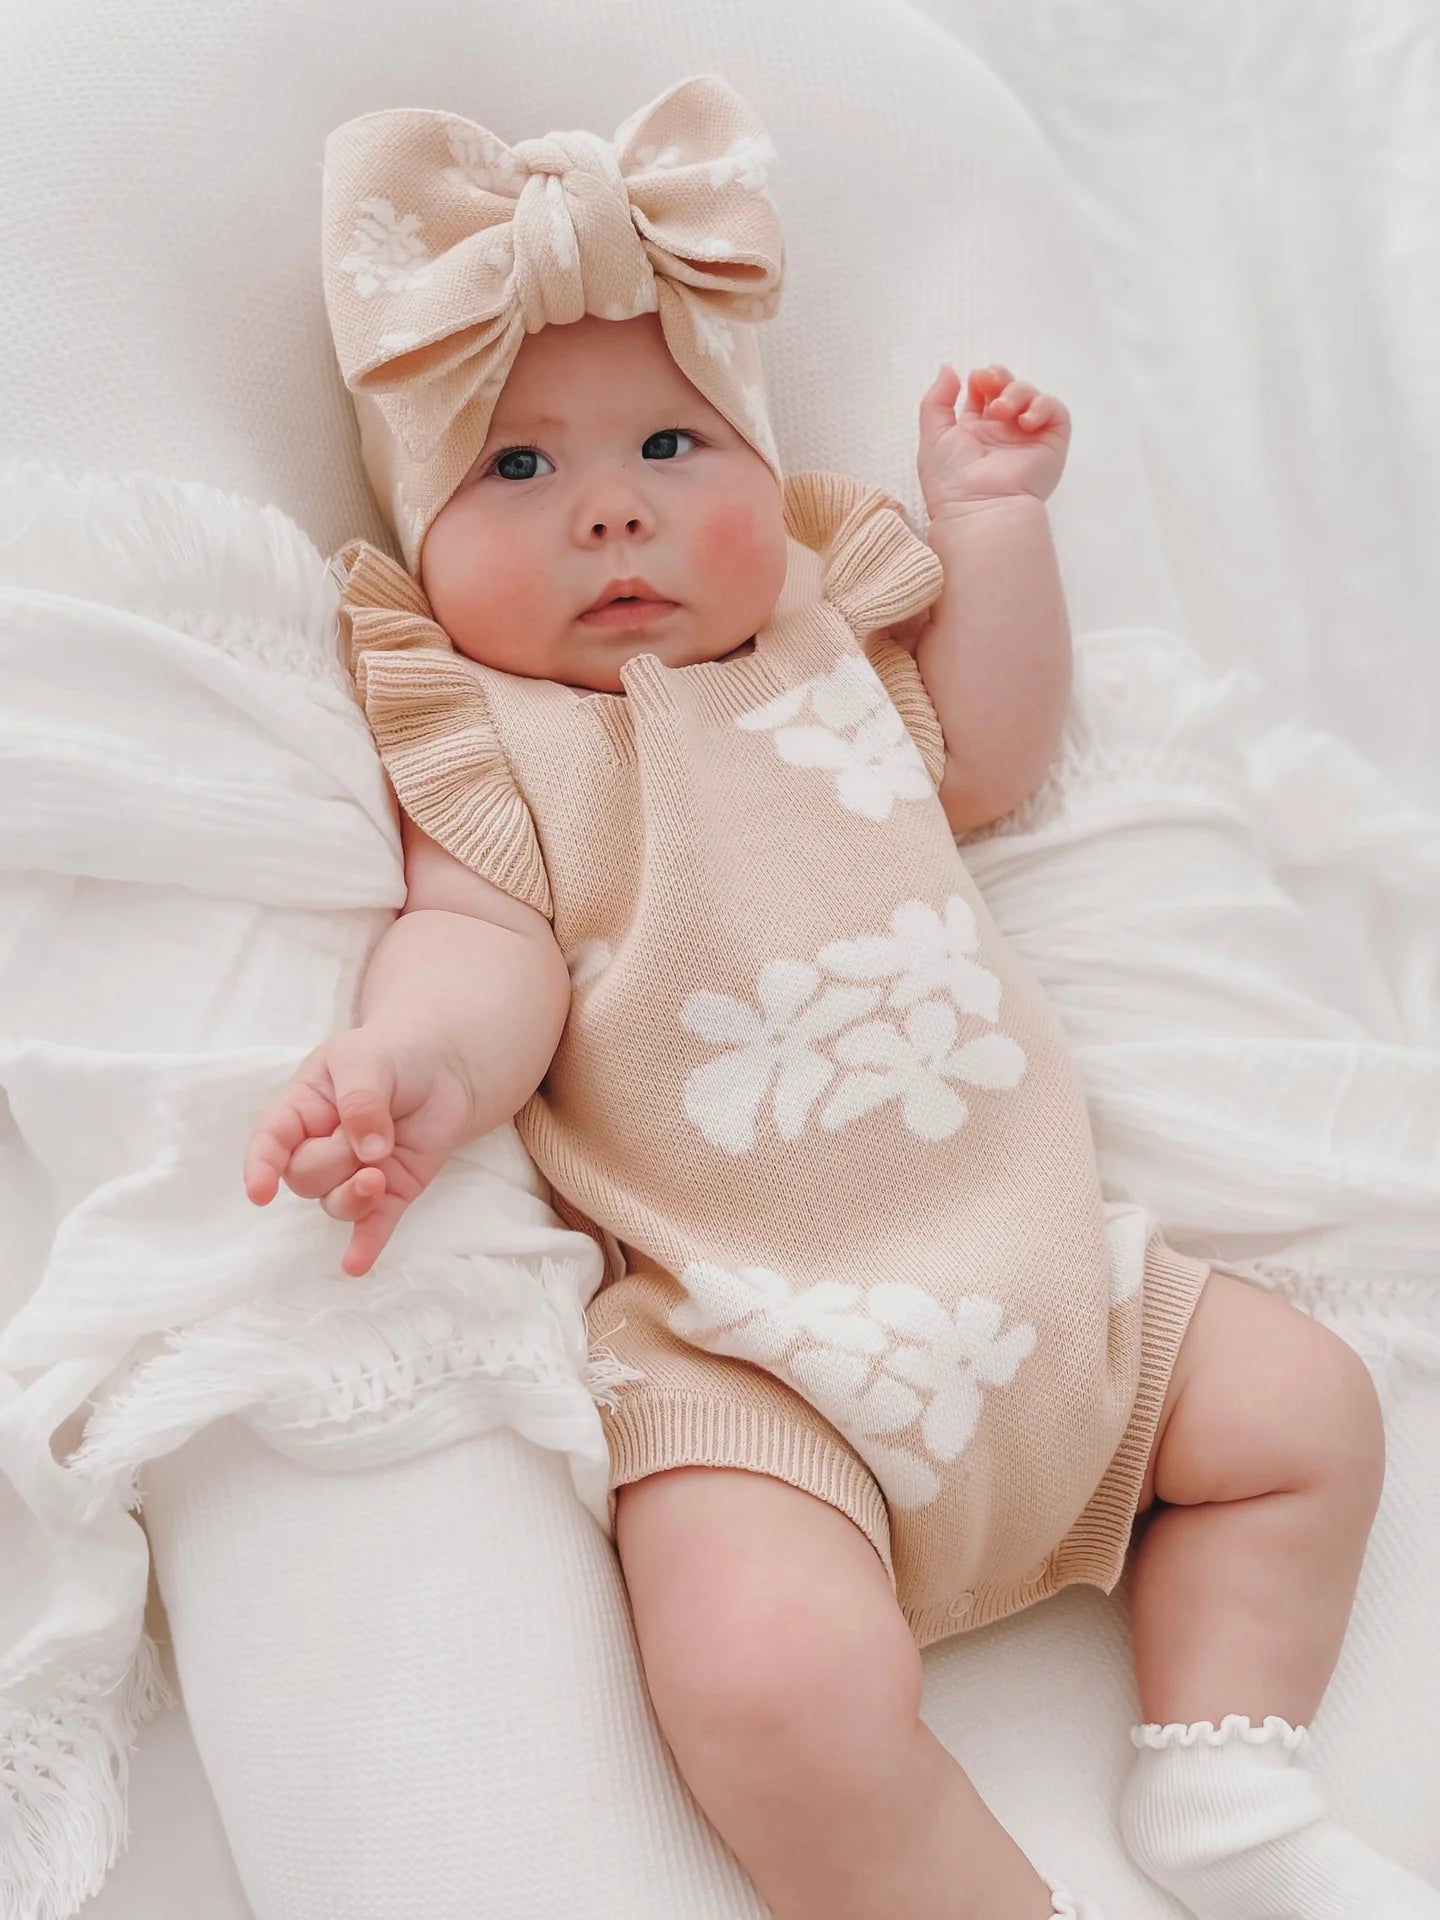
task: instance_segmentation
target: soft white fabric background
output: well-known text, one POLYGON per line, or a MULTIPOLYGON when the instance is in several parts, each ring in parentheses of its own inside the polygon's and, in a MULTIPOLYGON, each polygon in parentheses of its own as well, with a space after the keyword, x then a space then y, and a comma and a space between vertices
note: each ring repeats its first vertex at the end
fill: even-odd
MULTIPOLYGON (((990 192, 985 151, 954 124, 974 117, 967 59, 950 46, 925 59, 924 23, 952 33, 1012 87, 1052 149, 1072 208, 1066 239, 1091 258, 1127 414, 1187 629, 1216 661, 1261 664, 1282 708, 1331 727, 1417 780, 1440 765, 1440 545, 1440 365, 1432 347, 1440 314, 1440 18, 1430 0, 1203 0, 898 0, 876 9, 871 83, 854 62, 850 9, 786 0, 773 16, 778 37, 815 36, 803 86, 769 103, 779 136, 812 127, 832 141, 827 168, 783 171, 778 193, 799 245, 775 353, 794 420, 816 416, 819 388, 842 388, 834 435, 795 450, 817 465, 874 446, 887 484, 908 481, 911 389, 963 346, 1063 385, 1064 345, 1048 311, 997 338, 985 285, 1022 261, 1042 278, 1057 214, 1024 201, 1012 153, 1000 201, 990 192), (796 319, 844 265, 846 225, 859 237, 843 325, 824 326, 812 358, 796 319), (928 230, 941 204, 973 253, 973 284, 955 292, 928 230), (916 186, 914 201, 877 222, 873 201, 896 175, 872 164, 877 137, 916 186), (889 124, 880 102, 897 83, 910 95, 909 130, 889 124), (833 358, 838 332, 858 344, 833 358)), ((333 18, 326 7, 273 0, 254 8, 10 1, 4 10, 12 151, 45 159, 25 173, 6 270, 8 378, 0 386, 0 446, 63 460, 150 466, 250 492, 290 511, 323 547, 375 524, 358 465, 331 456, 354 435, 338 374, 314 378, 329 352, 299 181, 318 182, 317 128, 401 98, 454 107, 514 138, 578 109, 603 117, 616 67, 639 100, 673 79, 684 10, 657 4, 577 15, 558 58, 546 44, 546 13, 433 2, 419 15, 360 4, 333 18), (249 434, 229 430, 238 382, 254 395, 249 434), (20 237, 58 224, 66 244, 34 249, 20 237)), ((1135 474, 1087 415, 1065 491, 1094 493, 1097 467, 1115 475, 1097 504, 1123 498, 1135 474)), ((726 24, 717 20, 737 82, 764 83, 766 26, 726 24)))
POLYGON ((1440 14, 1430 0, 1196 0, 911 0, 919 12, 957 34, 1016 92, 1057 156, 1121 362, 1168 566, 1177 585, 1185 630, 1214 661, 1261 667, 1276 711, 1297 714, 1357 743, 1416 791, 1440 791, 1440 362, 1440 14))
MULTIPOLYGON (((1286 702, 1420 773, 1434 739, 1434 594, 1416 586, 1427 562, 1414 504, 1436 481, 1421 342, 1434 309, 1433 230, 1413 210, 1434 198, 1436 102, 1421 11, 1387 57, 1368 6, 1330 7, 1328 36, 1300 6, 1268 11, 1284 39, 1248 33, 1239 1, 1190 10, 1185 39, 1157 5, 959 5, 944 16, 1004 68, 1056 144, 1061 168, 943 28, 897 3, 720 4, 681 18, 656 0, 627 11, 624 40, 599 9, 557 1, 499 13, 436 0, 404 11, 322 3, 193 8, 168 0, 115 9, 68 0, 9 21, 3 155, 14 180, 0 447, 75 465, 154 467, 276 501, 322 545, 378 527, 362 486, 347 402, 329 361, 312 255, 320 138, 346 115, 406 100, 451 106, 513 137, 554 125, 609 126, 683 72, 718 67, 757 105, 786 156, 776 194, 795 242, 787 303, 769 352, 774 417, 789 463, 861 469, 916 507, 913 406, 939 360, 1004 359, 1073 401, 1078 442, 1055 516, 1076 628, 1187 627, 1212 658, 1272 665, 1286 702), (1360 538, 1342 541, 1344 476, 1320 488, 1295 443, 1333 425, 1363 451, 1360 538), (1277 167, 1257 132, 1278 76, 1345 230, 1335 236, 1309 166, 1277 167), (1353 388, 1355 334, 1385 344, 1380 372, 1415 407, 1403 461, 1380 407, 1353 388), (1315 292, 1282 276, 1262 236, 1302 230, 1326 265, 1315 292), (1114 330, 1106 336, 1081 270, 1089 259, 1114 330)), ((435 1745, 434 1667, 401 1673, 383 1729, 357 1717, 343 1647, 372 1675, 409 1613, 403 1555, 375 1549, 415 1507, 416 1471, 320 1483, 237 1435, 234 1448, 198 1444, 154 1473, 151 1521, 207 1727, 205 1761, 230 1807, 255 1894, 293 1900, 324 1877, 341 1888, 335 1914, 383 1913, 381 1879, 406 1886, 425 1804, 395 1807, 395 1787, 435 1745), (351 1763, 333 1779, 337 1826, 351 1789, 392 1808, 319 1859, 293 1783, 315 1784, 317 1754, 351 1763), (305 1547, 324 1535, 330 1579, 298 1574, 305 1547), (375 1627, 369 1661, 339 1634, 363 1616, 375 1627), (303 1646, 283 1638, 298 1598, 307 1608, 303 1646), (255 1688, 220 1688, 225 1670, 263 1676, 255 1688)), ((695 1875, 695 1916, 752 1912, 656 1764, 635 1699, 613 1569, 547 1458, 489 1441, 431 1457, 426 1498, 464 1484, 490 1522, 455 1538, 448 1584, 423 1598, 434 1635, 484 1642, 450 1704, 471 1759, 467 1805, 493 1802, 491 1870, 471 1895, 496 1920, 664 1914, 666 1868, 695 1875), (556 1735, 548 1801, 512 1756, 536 1760, 556 1735), (521 1569, 505 1520, 533 1515, 521 1569), (613 1847, 595 1879, 596 1849, 581 1804, 613 1847), (540 1614, 534 1594, 549 1576, 566 1602, 540 1614), (546 1849, 548 1897, 525 1876, 546 1849), (593 1744, 618 1728, 608 1770, 593 1744)), ((1170 1915, 1116 1861, 1108 1824, 1128 1705, 1122 1605, 1075 1593, 931 1657, 926 1709, 1014 1830, 1127 1915, 1170 1915)), ((1333 1776, 1377 1841, 1422 1831, 1434 1784, 1406 1765, 1433 1671, 1402 1689, 1391 1649, 1423 1645, 1424 1589, 1406 1578, 1434 1515, 1407 1505, 1382 1516, 1361 1609, 1327 1713, 1333 1776)), ((172 1834, 214 1816, 176 1720, 147 1730, 135 1765, 135 1842, 86 1920, 228 1919, 248 1911, 218 1845, 182 1884, 172 1834)), ((1392 1459, 1435 1457, 1434 1403, 1416 1390, 1396 1412, 1392 1459)))

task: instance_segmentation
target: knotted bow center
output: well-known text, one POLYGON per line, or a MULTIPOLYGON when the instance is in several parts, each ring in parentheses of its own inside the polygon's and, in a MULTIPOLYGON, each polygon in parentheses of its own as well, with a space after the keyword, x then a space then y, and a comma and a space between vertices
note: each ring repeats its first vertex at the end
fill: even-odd
POLYGON ((630 195, 611 144, 586 131, 573 131, 521 141, 510 150, 516 173, 522 179, 512 224, 514 295, 525 333, 534 333, 547 325, 569 325, 593 311, 618 320, 654 308, 653 273, 634 223, 630 195))

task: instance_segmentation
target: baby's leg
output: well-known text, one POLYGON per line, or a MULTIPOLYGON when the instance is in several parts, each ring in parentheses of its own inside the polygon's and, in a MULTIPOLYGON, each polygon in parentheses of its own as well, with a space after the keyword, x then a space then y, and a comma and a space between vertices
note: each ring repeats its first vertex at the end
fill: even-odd
POLYGON ((1365 1365, 1348 1345, 1287 1302, 1218 1272, 1206 1284, 1172 1380, 1141 1504, 1162 1503, 1148 1524, 1133 1569, 1133 1633, 1143 1729, 1121 1816, 1133 1857, 1204 1919, 1284 1914, 1304 1920, 1440 1920, 1440 1895, 1328 1819, 1319 1780, 1303 1763, 1303 1735, 1338 1660, 1384 1475, 1384 1436, 1377 1396, 1365 1365))
POLYGON ((1136 1556, 1133 1587, 1135 1662, 1143 1717, 1151 1723, 1218 1721, 1226 1713, 1282 1716, 1298 1727, 1312 1719, 1338 1660, 1384 1475, 1384 1436, 1378 1400, 1367 1368, 1346 1343, 1290 1304, 1228 1274, 1214 1273, 1205 1287, 1180 1354, 1147 1481, 1162 1508, 1149 1520, 1136 1556))
POLYGON ((762 1473, 684 1467, 652 1476, 620 1490, 616 1531, 649 1687, 658 1719, 692 1792, 780 1920, 1044 1920, 1055 1910, 1044 1881, 981 1800, 965 1774, 919 1719, 921 1663, 880 1561, 860 1529, 826 1503, 762 1473))

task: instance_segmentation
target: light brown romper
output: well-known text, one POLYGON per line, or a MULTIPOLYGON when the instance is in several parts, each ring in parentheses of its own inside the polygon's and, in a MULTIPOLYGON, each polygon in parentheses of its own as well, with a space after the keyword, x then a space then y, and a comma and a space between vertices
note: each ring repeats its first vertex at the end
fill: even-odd
POLYGON ((588 1309, 592 1340, 635 1374, 604 1411, 615 1487, 678 1464, 712 1464, 768 1472, 833 1504, 865 1531, 885 1564, 918 1644, 995 1620, 1079 1580, 1110 1590, 1118 1579, 1167 1381, 1209 1267, 1167 1248, 1139 1209, 1103 1204, 1083 1093, 1057 1018, 1032 975, 997 931, 957 849, 935 789, 945 756, 938 722, 911 656, 887 635, 939 594, 942 567, 887 494, 844 476, 807 472, 787 479, 788 579, 750 654, 674 670, 643 654, 624 667, 624 694, 591 693, 485 668, 453 650, 413 578, 364 542, 346 547, 342 623, 358 688, 400 803, 426 832, 476 871, 549 917, 575 982, 570 1017, 548 1074, 516 1123, 566 1217, 595 1231, 610 1256, 607 1278, 588 1309))

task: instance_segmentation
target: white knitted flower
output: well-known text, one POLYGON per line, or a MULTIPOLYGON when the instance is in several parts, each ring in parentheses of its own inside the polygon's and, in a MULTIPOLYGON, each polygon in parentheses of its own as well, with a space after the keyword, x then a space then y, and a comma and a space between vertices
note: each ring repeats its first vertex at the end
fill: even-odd
MULTIPOLYGON (((798 1337, 805 1336, 848 1355, 880 1353, 887 1345, 886 1334, 865 1317, 860 1288, 848 1283, 823 1282, 796 1295, 783 1275, 764 1267, 743 1267, 733 1272, 713 1262, 691 1261, 679 1277, 691 1297, 668 1316, 672 1329, 688 1337, 700 1337, 709 1349, 770 1364, 779 1362, 798 1337)), ((868 1362, 858 1361, 859 1375, 846 1377, 845 1391, 851 1392, 868 1371, 868 1362)))
POLYGON ((1009 1384, 1035 1345, 1035 1328, 1023 1322, 1000 1338, 1003 1307, 982 1296, 967 1296, 948 1312, 918 1286, 889 1282, 866 1291, 850 1283, 825 1281, 796 1293, 783 1275, 767 1267, 730 1268, 699 1259, 685 1265, 679 1277, 688 1297, 667 1316, 672 1330, 709 1351, 758 1364, 795 1389, 837 1429, 866 1461, 893 1507, 918 1508, 938 1499, 942 1485, 932 1463, 954 1461, 969 1443, 983 1408, 983 1387, 1009 1384))
POLYGON ((846 739, 819 727, 783 728, 776 735, 776 748, 783 760, 795 765, 835 770, 837 798, 851 811, 881 822, 888 818, 897 799, 918 800, 933 795, 934 789, 919 752, 895 706, 888 702, 846 739))
POLYGON ((983 1404, 982 1387, 1011 1384, 1020 1365, 1036 1348, 1035 1326, 1022 1321, 1001 1338, 1002 1304, 978 1294, 962 1297, 951 1314, 920 1288, 902 1282, 877 1286, 866 1296, 870 1315, 892 1332, 908 1336, 912 1344, 893 1346, 886 1354, 884 1364, 893 1375, 930 1395, 921 1423, 922 1437, 931 1455, 942 1461, 952 1461, 965 1449, 976 1428, 983 1404))
POLYGON ((960 895, 952 895, 945 904, 944 917, 923 901, 906 901, 891 914, 891 935, 868 935, 826 945, 817 956, 826 971, 847 979, 893 981, 888 1004, 897 1007, 910 1006, 937 992, 946 996, 963 1011, 993 1021, 998 1017, 1000 997, 999 978, 969 958, 978 946, 978 925, 968 902, 960 895))
POLYGON ((1021 1047, 1001 1034, 984 1035, 956 1049, 957 1020, 949 1004, 935 999, 910 1010, 903 1033, 888 1022, 876 1021, 839 1035, 834 1054, 850 1069, 820 1116, 821 1125, 831 1132, 893 1100, 901 1101, 904 1124, 919 1137, 935 1141, 953 1134, 968 1118, 968 1105, 948 1083, 953 1080, 995 1089, 1008 1089, 1018 1084, 1027 1063, 1021 1047))
POLYGON ((1110 1278, 1110 1295, 1112 1307, 1122 1307, 1142 1290, 1151 1223, 1149 1214, 1142 1206, 1132 1203, 1110 1202, 1105 1205, 1105 1228, 1110 1278))
POLYGON ((578 992, 605 971, 613 961, 613 951, 608 943, 599 939, 590 939, 580 943, 565 956, 573 992, 578 992))
POLYGON ((774 1084, 774 1121, 782 1139, 797 1140, 814 1104, 837 1073, 834 1063, 815 1050, 813 1043, 836 1032, 872 1011, 881 996, 877 989, 830 987, 815 997, 823 979, 819 969, 808 962, 776 960, 761 969, 757 982, 759 1009, 722 994, 700 990, 691 993, 682 1004, 681 1017, 686 1028, 712 1044, 730 1049, 720 1058, 691 1071, 685 1086, 686 1113, 711 1143, 734 1155, 747 1152, 755 1145, 755 1118, 774 1084))
POLYGON ((848 656, 829 673, 817 677, 738 717, 736 725, 747 731, 773 730, 777 753, 790 764, 835 772, 837 797, 847 809, 878 821, 887 819, 897 799, 920 800, 935 792, 919 752, 872 665, 862 656, 848 656), (819 724, 798 726, 786 724, 800 715, 808 703, 819 724))
POLYGON ((833 670, 789 689, 758 708, 738 716, 736 725, 746 731, 771 730, 798 716, 808 705, 823 725, 837 731, 855 726, 884 703, 888 696, 876 672, 865 657, 854 655, 843 658, 833 670))
POLYGON ((822 1282, 796 1295, 783 1276, 768 1268, 745 1267, 733 1272, 712 1262, 692 1261, 679 1276, 690 1297, 668 1315, 670 1328, 712 1352, 746 1360, 766 1368, 806 1398, 862 1454, 892 1506, 915 1508, 939 1498, 940 1481, 922 1453, 886 1444, 884 1439, 914 1425, 924 1406, 912 1389, 876 1370, 876 1362, 890 1343, 888 1334, 870 1318, 861 1288, 846 1283, 822 1282))
POLYGON ((401 293, 421 289, 429 284, 431 260, 419 233, 424 223, 419 213, 399 215, 391 202, 381 196, 360 201, 351 252, 341 258, 340 269, 351 274, 356 295, 366 300, 378 291, 401 293))

